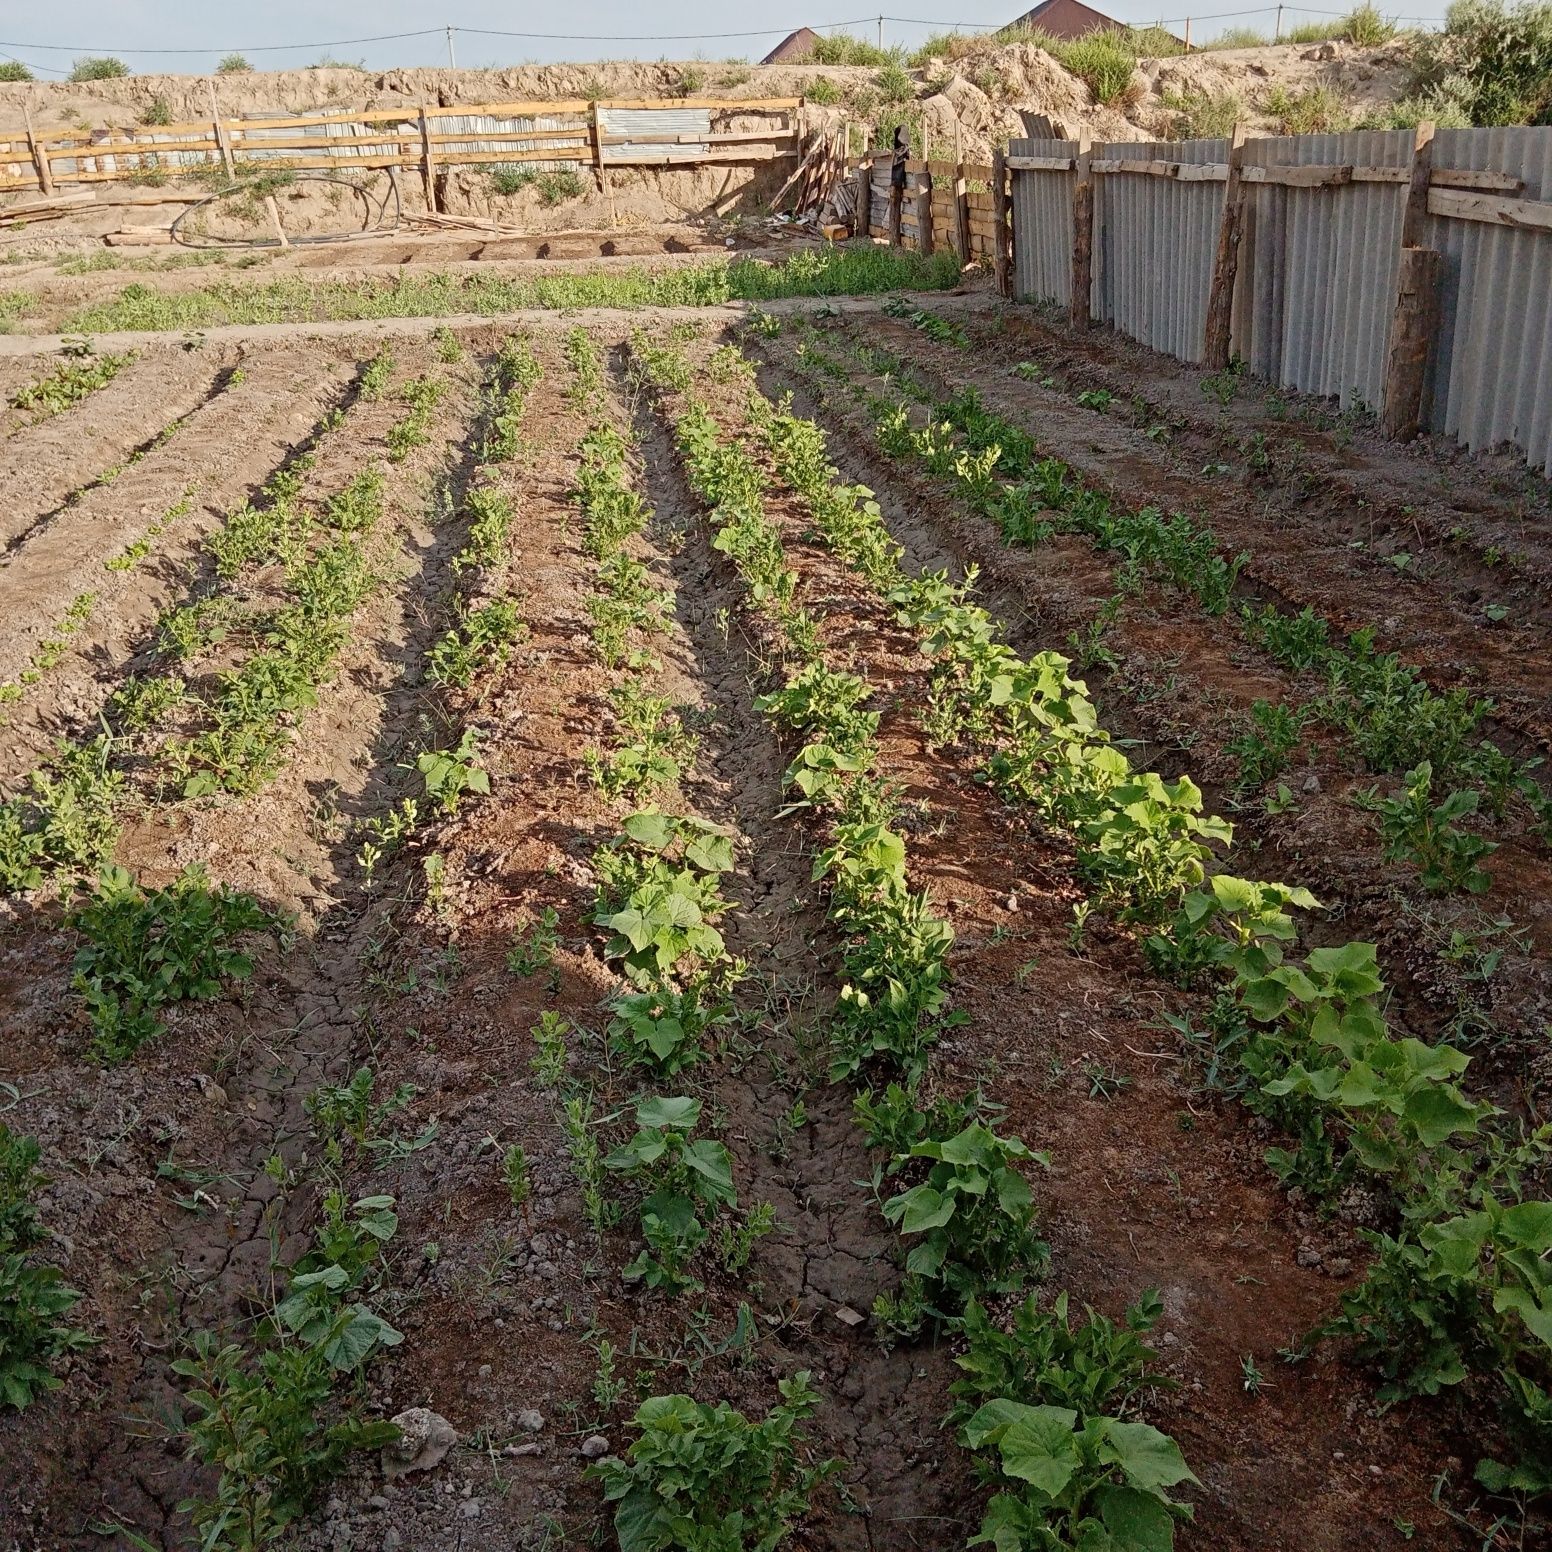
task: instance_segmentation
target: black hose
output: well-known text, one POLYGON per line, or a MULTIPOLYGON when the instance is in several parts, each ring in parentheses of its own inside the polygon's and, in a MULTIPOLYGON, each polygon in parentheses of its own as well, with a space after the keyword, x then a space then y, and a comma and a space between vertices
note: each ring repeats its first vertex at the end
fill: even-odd
MULTIPOLYGON (((388 190, 380 199, 368 188, 348 178, 329 174, 301 173, 294 176, 286 186, 307 180, 343 185, 363 200, 369 219, 361 229, 349 232, 321 234, 288 238, 289 246, 308 246, 342 242, 396 230, 400 224, 402 209, 397 181, 389 177, 388 190), (392 203, 392 221, 387 222, 390 196, 392 203)), ((170 230, 174 242, 197 249, 241 248, 246 249, 280 248, 280 238, 227 238, 200 234, 199 238, 185 237, 181 229, 184 222, 213 203, 235 194, 252 193, 252 185, 235 180, 228 186, 209 195, 198 203, 185 209, 173 222, 170 230)))

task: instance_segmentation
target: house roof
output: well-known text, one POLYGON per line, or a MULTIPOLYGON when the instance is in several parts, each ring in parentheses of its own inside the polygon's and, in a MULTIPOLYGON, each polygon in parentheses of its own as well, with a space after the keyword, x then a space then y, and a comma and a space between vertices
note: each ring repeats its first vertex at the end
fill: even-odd
POLYGON ((810 57, 820 37, 813 29, 805 26, 792 32, 759 62, 765 65, 783 63, 798 63, 810 57))
POLYGON ((1003 30, 1024 27, 1039 28, 1059 38, 1076 38, 1095 31, 1125 29, 1128 24, 1107 16, 1078 0, 1041 0, 1040 4, 1018 17, 1003 30))

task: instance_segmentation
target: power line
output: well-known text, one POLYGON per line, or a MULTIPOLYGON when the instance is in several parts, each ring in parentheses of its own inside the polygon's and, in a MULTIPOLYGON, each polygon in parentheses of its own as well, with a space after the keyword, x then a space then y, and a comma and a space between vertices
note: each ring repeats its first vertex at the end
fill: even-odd
MULTIPOLYGON (((795 28, 781 27, 742 31, 665 34, 575 34, 464 27, 453 25, 344 39, 313 41, 282 45, 221 46, 162 48, 116 48, 104 45, 55 45, 0 40, 0 57, 8 57, 49 74, 64 74, 50 67, 33 64, 2 52, 9 49, 82 55, 93 54, 179 56, 297 52, 457 34, 523 40, 598 43, 648 43, 717 41, 784 36, 795 28)), ((904 17, 876 14, 842 21, 806 25, 822 30, 861 26, 879 22, 971 32, 999 32, 1008 25, 904 17)), ((1274 5, 1228 11, 1157 18, 1159 24, 1177 24, 1270 15, 1280 10, 1292 15, 1341 16, 1347 13, 1294 4, 1274 5)), ((1408 15, 1395 20, 1428 21, 1435 18, 1408 15)))

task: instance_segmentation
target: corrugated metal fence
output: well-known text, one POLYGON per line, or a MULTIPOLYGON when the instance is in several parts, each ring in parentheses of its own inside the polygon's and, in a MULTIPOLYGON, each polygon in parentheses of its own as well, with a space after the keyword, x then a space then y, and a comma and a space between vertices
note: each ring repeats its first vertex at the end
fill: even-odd
MULTIPOLYGON (((1247 178, 1246 218, 1232 312, 1231 349, 1257 374, 1284 386, 1378 408, 1382 394, 1414 135, 1401 131, 1257 139, 1244 145, 1245 168, 1357 167, 1368 177, 1307 187, 1247 178)), ((1430 355, 1421 422, 1429 429, 1454 434, 1473 450, 1511 442, 1536 466, 1552 472, 1552 225, 1512 226, 1501 217, 1430 213, 1421 242, 1444 254, 1439 323, 1430 355)), ((1195 177, 1095 174, 1091 315, 1155 349, 1193 363, 1202 360, 1206 314, 1225 196, 1227 140, 1094 145, 1095 162, 1175 163, 1202 169, 1195 177)), ((1058 166, 1013 171, 1015 283, 1017 296, 1071 304, 1075 170, 1058 166)), ((1449 173, 1497 174, 1518 201, 1552 200, 1552 128, 1440 130, 1433 141, 1434 187, 1448 186, 1449 173)), ((1072 140, 1023 140, 1009 145, 1009 157, 1064 163, 1079 152, 1072 140)))

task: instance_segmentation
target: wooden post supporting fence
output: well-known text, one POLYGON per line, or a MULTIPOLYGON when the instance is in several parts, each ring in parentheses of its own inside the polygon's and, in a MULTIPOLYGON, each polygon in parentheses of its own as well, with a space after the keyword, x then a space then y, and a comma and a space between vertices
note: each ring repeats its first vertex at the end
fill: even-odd
POLYGON ((872 224, 871 217, 873 164, 871 156, 864 152, 856 173, 856 214, 853 237, 866 239, 870 237, 872 224))
POLYGON ((921 170, 917 176, 918 180, 915 207, 918 252, 929 256, 934 250, 934 239, 932 205, 933 182, 930 167, 924 158, 921 170))
POLYGON ((996 149, 993 154, 993 171, 992 186, 994 205, 994 229, 993 262, 998 291, 1004 298, 1011 298, 1013 290, 1012 283, 1010 204, 1005 149, 996 149))
POLYGON ((891 246, 898 248, 901 244, 903 185, 894 178, 894 170, 892 166, 888 220, 889 242, 891 246))
POLYGON ((1091 137, 1087 126, 1080 129, 1075 163, 1076 179, 1073 208, 1074 230, 1070 308, 1070 324, 1076 331, 1089 328, 1092 282, 1092 253, 1094 193, 1091 169, 1091 137))
POLYGON ((41 191, 45 194, 52 194, 54 190, 51 167, 46 153, 37 141, 31 118, 30 109, 24 105, 26 131, 29 148, 39 181, 41 191))
POLYGON ((1232 317, 1239 251, 1243 237, 1247 188, 1242 177, 1246 125, 1236 122, 1231 139, 1225 202, 1220 222, 1217 250, 1211 278, 1203 345, 1203 364, 1210 372, 1227 368, 1230 358, 1232 317))
POLYGON ((1397 286, 1389 336, 1380 428, 1383 436, 1404 442, 1416 436, 1420 428, 1430 343, 1436 328, 1442 253, 1421 246, 1426 230, 1435 125, 1425 122, 1417 126, 1402 226, 1397 286))
POLYGON ((212 129, 225 171, 229 179, 235 178, 234 163, 220 114, 213 82, 207 81, 207 88, 211 113, 212 129))
POLYGON ((956 160, 954 182, 955 234, 955 249, 962 269, 968 266, 972 259, 968 194, 963 160, 956 160))
POLYGON ((421 166, 425 200, 428 212, 436 213, 438 209, 435 186, 433 153, 427 116, 424 104, 419 107, 419 125, 422 151, 421 166))

